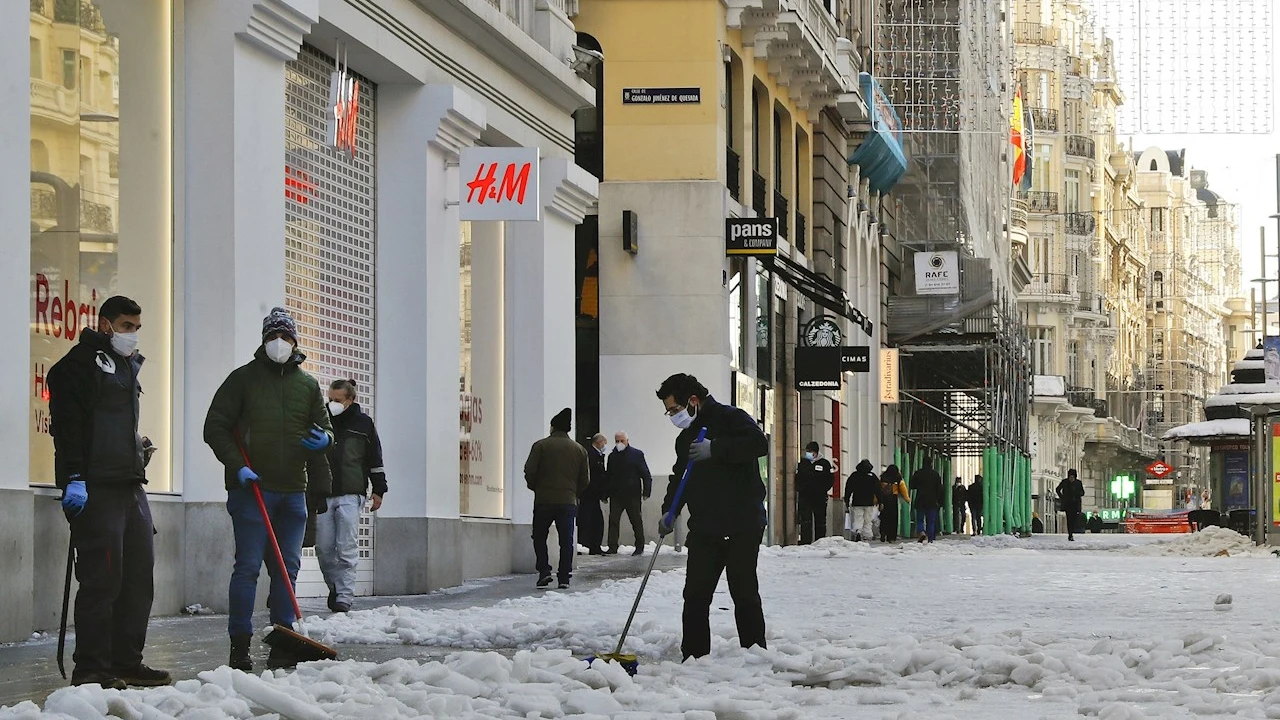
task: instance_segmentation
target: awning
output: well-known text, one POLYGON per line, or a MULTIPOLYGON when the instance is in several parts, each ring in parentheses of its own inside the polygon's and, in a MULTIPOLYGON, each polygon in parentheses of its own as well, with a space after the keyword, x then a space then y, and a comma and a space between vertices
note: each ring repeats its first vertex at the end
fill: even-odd
POLYGON ((863 330, 866 335, 871 336, 875 325, 863 313, 852 306, 841 287, 783 255, 776 255, 763 261, 790 286, 818 305, 848 319, 863 330))
POLYGON ((864 72, 859 75, 860 88, 870 107, 871 131, 849 159, 849 164, 860 166, 862 177, 867 178, 871 190, 881 193, 888 192, 906 172, 908 164, 902 145, 901 122, 889 99, 872 76, 864 72))

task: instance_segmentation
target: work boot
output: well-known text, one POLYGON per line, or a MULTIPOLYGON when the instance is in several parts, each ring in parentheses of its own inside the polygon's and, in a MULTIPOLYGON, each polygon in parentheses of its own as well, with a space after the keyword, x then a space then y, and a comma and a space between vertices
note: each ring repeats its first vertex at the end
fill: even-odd
POLYGON ((121 679, 107 672, 88 672, 81 674, 77 673, 73 673, 71 684, 75 686, 98 684, 104 689, 123 690, 127 689, 128 685, 121 679))
POLYGON ((618 554, 618 547, 610 547, 602 553, 605 555, 614 555, 618 554))
POLYGON ((337 599, 337 595, 336 590, 331 588, 328 595, 327 601, 327 605, 331 612, 339 612, 335 607, 337 599))
POLYGON ((634 556, 639 556, 643 555, 645 551, 644 547, 637 546, 634 550, 632 554, 634 556))
POLYGON ((537 589, 545 589, 550 586, 553 580, 552 576, 547 575, 539 578, 536 585, 537 589))
POLYGON ((119 679, 128 685, 138 687, 158 687, 171 685, 173 681, 170 672, 154 669, 141 663, 135 667, 115 672, 119 679))
POLYGON ((228 664, 231 668, 248 673, 253 672, 253 665, 250 655, 250 651, 252 636, 250 635, 231 636, 230 656, 228 664))

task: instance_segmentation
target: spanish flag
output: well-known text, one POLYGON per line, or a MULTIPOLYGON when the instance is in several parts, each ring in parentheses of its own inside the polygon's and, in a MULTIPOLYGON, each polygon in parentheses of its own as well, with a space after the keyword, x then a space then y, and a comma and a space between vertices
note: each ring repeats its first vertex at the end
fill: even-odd
POLYGON ((1013 104, 1013 109, 1011 119, 1011 142, 1014 147, 1013 174, 1012 181, 1015 186, 1020 184, 1027 169, 1027 160, 1024 136, 1023 104, 1021 86, 1016 89, 1013 104))

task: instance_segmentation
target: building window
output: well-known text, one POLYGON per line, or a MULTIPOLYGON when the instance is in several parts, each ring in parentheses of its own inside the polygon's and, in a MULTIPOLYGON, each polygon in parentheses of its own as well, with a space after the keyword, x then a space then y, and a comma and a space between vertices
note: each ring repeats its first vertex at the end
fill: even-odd
POLYGON ((172 490, 172 422, 172 206, 169 173, 173 155, 168 133, 141 131, 171 126, 171 106, 155 99, 169 97, 171 88, 168 11, 165 3, 132 3, 137 6, 105 17, 91 0, 56 2, 54 19, 33 12, 29 28, 32 79, 41 79, 48 71, 73 96, 70 103, 50 98, 49 85, 32 82, 30 104, 31 285, 30 296, 30 375, 26 379, 30 417, 28 478, 31 484, 47 485, 55 482, 53 443, 49 431, 47 372, 80 338, 83 330, 99 328, 98 308, 109 296, 127 295, 142 305, 144 322, 139 349, 148 358, 143 370, 139 434, 149 437, 158 450, 146 469, 150 492, 172 490), (134 105, 124 121, 114 99, 101 93, 73 93, 83 85, 81 72, 91 67, 106 72, 111 85, 122 84, 134 105), (119 182, 108 181, 103 164, 116 157, 119 182), (76 48, 58 47, 57 38, 75 37, 76 48), (119 224, 121 215, 131 218, 127 226, 119 224))
POLYGON ((1067 348, 1067 360, 1068 364, 1067 371, 1067 380, 1068 384, 1079 385, 1078 350, 1078 342, 1073 340, 1068 343, 1067 348))
POLYGON ((744 320, 746 313, 746 258, 737 257, 730 260, 728 289, 729 337, 732 361, 734 369, 745 372, 747 370, 744 350, 746 345, 744 320))
POLYGON ((1153 349, 1154 359, 1157 361, 1165 361, 1165 344, 1164 333, 1161 331, 1155 331, 1153 335, 1153 349))
POLYGON ((752 115, 752 135, 753 169, 758 174, 761 169, 761 158, 762 154, 761 139, 760 112, 760 96, 758 87, 753 85, 751 109, 752 115))
POLYGON ((1053 345, 1054 329, 1050 327, 1034 327, 1032 335, 1033 339, 1033 359, 1035 363, 1035 374, 1050 375, 1055 368, 1053 353, 1053 345))
POLYGON ((769 380, 773 376, 770 350, 772 307, 772 285, 769 272, 762 264, 758 262, 756 277, 756 311, 755 316, 756 358, 756 375, 758 379, 769 380))
POLYGON ((1151 208, 1151 223, 1150 227, 1153 232, 1163 232, 1165 229, 1165 208, 1151 208))
POLYGON ((504 283, 504 222, 462 222, 459 259, 460 275, 460 446, 460 515, 499 518, 505 517, 505 489, 502 469, 504 453, 504 283))
POLYGON ((1080 172, 1077 170, 1067 170, 1065 173, 1065 202, 1064 211, 1070 213, 1075 213, 1079 211, 1080 203, 1080 172))
POLYGON ((783 125, 781 113, 775 109, 773 113, 773 138, 774 190, 782 193, 783 185, 783 135, 782 131, 783 125))

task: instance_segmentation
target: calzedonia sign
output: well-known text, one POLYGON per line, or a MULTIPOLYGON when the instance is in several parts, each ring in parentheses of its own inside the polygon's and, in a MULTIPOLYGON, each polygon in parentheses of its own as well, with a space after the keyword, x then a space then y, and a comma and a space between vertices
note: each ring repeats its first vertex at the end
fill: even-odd
POLYGON ((779 223, 777 218, 726 218, 725 225, 726 256, 745 256, 772 257, 777 255, 779 232, 779 223))

